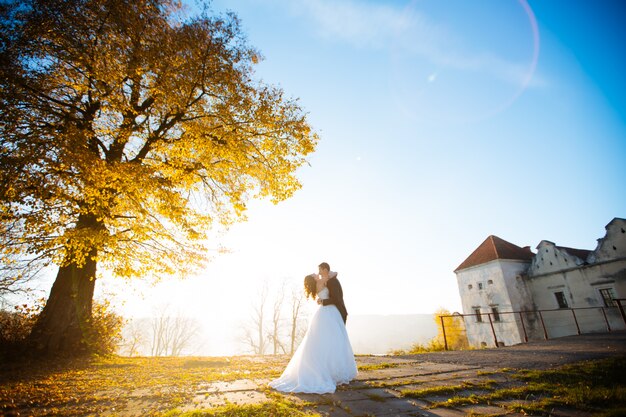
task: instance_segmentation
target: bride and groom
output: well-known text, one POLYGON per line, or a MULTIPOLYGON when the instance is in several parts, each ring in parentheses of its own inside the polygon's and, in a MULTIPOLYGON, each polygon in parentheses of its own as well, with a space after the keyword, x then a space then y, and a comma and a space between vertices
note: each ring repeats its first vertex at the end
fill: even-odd
POLYGON ((306 297, 317 298, 317 302, 320 306, 313 315, 306 334, 280 378, 269 383, 270 387, 283 392, 314 393, 334 393, 337 385, 346 384, 356 377, 357 371, 356 363, 345 325, 347 313, 343 299, 343 292, 336 273, 330 271, 330 266, 326 262, 319 264, 319 274, 311 274, 305 277, 304 284, 306 297))

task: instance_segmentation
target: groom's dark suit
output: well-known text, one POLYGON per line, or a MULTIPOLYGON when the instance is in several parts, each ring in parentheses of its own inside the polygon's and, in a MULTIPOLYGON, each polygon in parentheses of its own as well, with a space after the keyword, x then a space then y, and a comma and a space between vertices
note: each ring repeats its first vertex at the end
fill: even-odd
POLYGON ((329 305, 335 305, 339 311, 345 324, 347 319, 348 314, 344 302, 343 297, 343 293, 341 285, 339 281, 336 276, 329 279, 326 284, 329 291, 329 299, 326 299, 322 302, 324 306, 329 305))

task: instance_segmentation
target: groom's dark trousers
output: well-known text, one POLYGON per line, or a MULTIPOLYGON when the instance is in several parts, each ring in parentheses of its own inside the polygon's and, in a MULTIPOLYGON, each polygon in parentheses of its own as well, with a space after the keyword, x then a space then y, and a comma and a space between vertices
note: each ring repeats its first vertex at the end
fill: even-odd
POLYGON ((335 277, 327 280, 327 287, 329 290, 329 299, 323 300, 323 305, 335 305, 338 309, 340 313, 345 325, 347 318, 348 314, 344 302, 343 297, 343 293, 341 285, 338 279, 335 277))

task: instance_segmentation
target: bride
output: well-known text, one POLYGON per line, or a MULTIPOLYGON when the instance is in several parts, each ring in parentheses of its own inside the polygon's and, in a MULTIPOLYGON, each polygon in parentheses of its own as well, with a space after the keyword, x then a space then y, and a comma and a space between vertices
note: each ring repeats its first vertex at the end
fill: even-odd
MULTIPOLYGON (((269 383, 270 387, 283 392, 314 393, 334 393, 337 385, 349 383, 358 374, 353 352, 342 316, 336 306, 332 304, 319 306, 311 320, 306 334, 280 378, 269 383)), ((306 296, 313 298, 317 295, 319 300, 329 299, 330 295, 326 283, 329 279, 336 278, 336 273, 332 272, 318 277, 316 273, 306 276, 304 282, 306 296)))

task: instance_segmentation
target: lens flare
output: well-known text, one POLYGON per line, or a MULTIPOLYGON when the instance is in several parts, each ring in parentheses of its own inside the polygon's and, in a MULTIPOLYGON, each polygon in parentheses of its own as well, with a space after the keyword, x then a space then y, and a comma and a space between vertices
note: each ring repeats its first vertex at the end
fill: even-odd
POLYGON ((427 2, 414 0, 403 10, 404 21, 397 28, 390 52, 391 68, 391 88, 400 111, 408 118, 424 121, 463 123, 488 119, 510 107, 528 88, 542 83, 535 75, 539 56, 540 44, 539 30, 534 13, 526 0, 505 3, 497 2, 488 7, 481 3, 465 3, 467 14, 464 20, 453 20, 459 12, 452 14, 436 2, 427 2))

